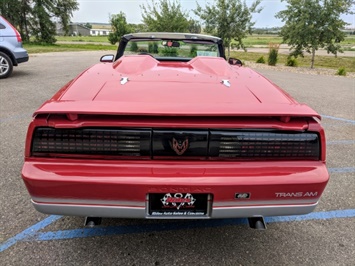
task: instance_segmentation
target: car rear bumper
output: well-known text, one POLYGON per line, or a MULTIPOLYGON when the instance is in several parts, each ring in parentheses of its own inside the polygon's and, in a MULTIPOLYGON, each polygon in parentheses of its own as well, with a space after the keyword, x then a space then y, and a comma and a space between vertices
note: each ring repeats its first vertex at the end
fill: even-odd
POLYGON ((49 214, 130 218, 178 218, 176 217, 151 217, 148 213, 148 202, 150 193, 176 193, 207 194, 211 196, 208 215, 201 217, 186 217, 182 218, 223 218, 305 214, 311 212, 315 208, 328 181, 329 176, 324 163, 311 161, 288 162, 229 162, 137 161, 96 161, 63 159, 59 161, 55 159, 32 159, 25 162, 22 172, 23 179, 32 198, 33 204, 38 211, 49 214), (236 198, 237 193, 247 193, 249 198, 236 198))
POLYGON ((18 58, 16 59, 18 64, 21 63, 23 63, 29 61, 29 56, 24 57, 18 58))
POLYGON ((43 203, 39 203, 32 200, 32 203, 36 210, 42 213, 73 216, 96 217, 126 218, 149 219, 165 219, 169 218, 178 219, 205 219, 228 218, 260 217, 271 216, 298 215, 306 214, 312 212, 316 207, 318 203, 301 205, 275 205, 253 206, 221 207, 213 207, 210 215, 201 217, 191 216, 177 216, 173 217, 157 216, 150 216, 147 211, 147 207, 130 207, 120 206, 98 205, 86 205, 43 203))

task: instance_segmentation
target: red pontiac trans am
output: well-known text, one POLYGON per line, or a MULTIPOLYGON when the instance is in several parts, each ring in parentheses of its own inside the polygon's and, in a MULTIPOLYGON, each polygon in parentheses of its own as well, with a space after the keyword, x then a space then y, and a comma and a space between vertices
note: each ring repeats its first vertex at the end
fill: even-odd
POLYGON ((103 56, 100 63, 87 69, 63 87, 36 111, 28 130, 22 177, 31 196, 34 207, 41 213, 94 217, 173 219, 197 219, 247 217, 254 228, 263 228, 263 216, 306 214, 314 210, 329 179, 329 175, 325 165, 326 149, 324 130, 319 122, 320 115, 305 104, 300 104, 278 87, 253 70, 242 66, 238 59, 225 60, 224 48, 220 38, 196 34, 170 33, 137 33, 123 36, 116 55, 103 56))

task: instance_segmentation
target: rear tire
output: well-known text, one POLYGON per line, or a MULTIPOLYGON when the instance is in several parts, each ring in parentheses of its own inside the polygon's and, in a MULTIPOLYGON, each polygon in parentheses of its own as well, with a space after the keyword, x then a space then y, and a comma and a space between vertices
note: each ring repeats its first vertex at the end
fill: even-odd
POLYGON ((0 79, 6 78, 10 76, 13 70, 13 64, 11 58, 6 54, 2 52, 0 52, 0 79))

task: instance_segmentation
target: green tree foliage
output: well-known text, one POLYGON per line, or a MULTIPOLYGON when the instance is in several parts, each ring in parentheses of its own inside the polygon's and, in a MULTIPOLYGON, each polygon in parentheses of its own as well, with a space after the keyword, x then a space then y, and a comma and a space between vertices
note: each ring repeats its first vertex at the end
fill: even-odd
POLYGON ((0 13, 15 26, 19 30, 24 41, 29 41, 29 36, 34 36, 36 41, 43 43, 53 44, 56 41, 54 37, 56 33, 54 20, 58 20, 67 32, 73 11, 78 10, 78 4, 76 0, 0 0, 0 13))
POLYGON ((56 42, 55 36, 56 32, 56 28, 55 24, 51 19, 51 10, 54 10, 53 2, 49 0, 34 0, 34 6, 32 11, 33 15, 31 21, 33 26, 32 33, 35 37, 36 41, 41 43, 52 44, 56 42))
POLYGON ((147 25, 148 31, 165 32, 187 32, 190 26, 188 12, 182 10, 180 3, 176 0, 163 0, 159 1, 151 0, 151 3, 146 5, 141 5, 142 14, 143 22, 147 25))
POLYGON ((147 32, 148 30, 147 26, 144 24, 129 24, 130 31, 133 33, 142 32, 147 32))
POLYGON ((112 32, 109 34, 108 39, 112 45, 120 41, 122 35, 126 34, 130 32, 130 28, 126 20, 126 16, 124 12, 121 11, 119 14, 115 14, 110 16, 110 21, 112 28, 112 32))
POLYGON ((191 33, 197 33, 197 34, 201 33, 201 26, 199 22, 196 20, 192 19, 190 20, 189 21, 189 26, 188 31, 191 33))
POLYGON ((236 41, 235 47, 245 49, 242 39, 252 32, 252 26, 256 23, 251 21, 252 19, 252 13, 258 13, 263 9, 258 7, 261 1, 262 0, 256 0, 248 7, 245 1, 237 0, 218 0, 213 4, 206 4, 206 8, 202 8, 198 3, 196 10, 193 11, 204 23, 206 32, 217 36, 223 39, 224 44, 228 47, 228 58, 230 55, 230 47, 233 40, 236 41))
POLYGON ((325 48, 329 54, 330 53, 337 55, 338 52, 342 52, 341 47, 339 44, 345 37, 345 33, 341 31, 347 24, 341 19, 340 15, 351 13, 351 7, 355 2, 351 0, 281 0, 287 2, 287 5, 286 9, 277 13, 276 17, 281 19, 286 23, 281 29, 280 35, 283 37, 283 41, 291 46, 291 55, 296 57, 300 55, 303 56, 303 51, 312 54, 311 67, 312 69, 314 66, 315 53, 320 48, 325 48))
POLYGON ((55 17, 59 18, 61 24, 65 33, 65 35, 68 35, 69 31, 69 27, 70 19, 73 15, 73 11, 78 10, 78 6, 79 6, 76 0, 61 0, 59 1, 57 0, 54 7, 53 12, 55 16, 55 17))

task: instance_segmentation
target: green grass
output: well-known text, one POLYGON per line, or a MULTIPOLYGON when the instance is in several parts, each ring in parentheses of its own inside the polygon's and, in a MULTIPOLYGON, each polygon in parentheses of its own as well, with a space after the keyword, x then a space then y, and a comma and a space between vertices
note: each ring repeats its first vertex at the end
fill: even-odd
MULTIPOLYGON (((249 35, 247 38, 243 39, 243 42, 246 47, 261 46, 263 46, 268 47, 269 43, 278 44, 282 44, 282 37, 281 37, 277 35, 259 35, 253 34, 255 35, 249 35)), ((347 35, 344 41, 340 43, 344 48, 348 47, 355 46, 355 36, 353 35, 347 35)))
POLYGON ((261 46, 265 46, 267 47, 270 43, 277 44, 281 44, 282 42, 282 37, 281 37, 274 35, 251 35, 244 39, 243 38, 243 42, 246 47, 261 46))
MULTIPOLYGON (((336 58, 333 56, 319 56, 315 55, 315 68, 327 68, 334 69, 345 68, 347 72, 355 72, 355 62, 354 57, 343 57, 339 56, 336 58)), ((268 55, 264 53, 240 52, 231 51, 231 56, 239 59, 243 61, 250 61, 255 62, 263 55, 266 59, 268 55)), ((298 66, 301 67, 310 67, 311 63, 311 56, 305 56, 304 58, 300 57, 297 58, 298 66)), ((285 65, 287 59, 287 55, 279 54, 278 57, 278 64, 285 65)))
POLYGON ((44 45, 29 43, 28 43, 23 45, 26 50, 27 50, 29 54, 37 53, 58 52, 82 51, 95 50, 111 50, 115 53, 117 49, 117 45, 108 45, 86 44, 64 44, 44 45))
POLYGON ((108 36, 56 36, 57 41, 66 42, 96 42, 109 43, 108 38, 108 36))

